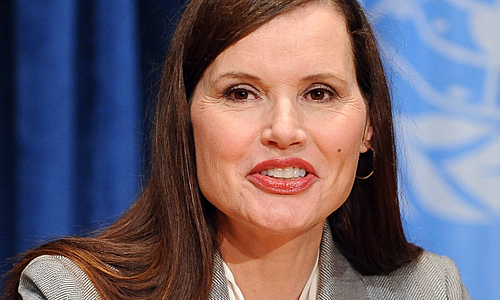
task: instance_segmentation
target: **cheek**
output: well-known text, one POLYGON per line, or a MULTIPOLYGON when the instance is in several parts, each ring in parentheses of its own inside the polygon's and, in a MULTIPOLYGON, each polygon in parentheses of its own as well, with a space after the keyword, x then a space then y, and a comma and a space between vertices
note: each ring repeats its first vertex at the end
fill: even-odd
POLYGON ((230 116, 205 111, 198 114, 193 114, 193 128, 195 144, 196 160, 200 185, 208 181, 212 184, 218 184, 222 185, 229 180, 234 180, 235 176, 239 174, 244 170, 243 166, 246 155, 250 151, 252 140, 249 131, 244 129, 240 123, 236 122, 230 116))
POLYGON ((320 168, 325 175, 324 179, 324 191, 328 198, 333 199, 338 199, 338 201, 332 204, 336 205, 335 209, 342 204, 349 194, 355 179, 359 155, 360 147, 362 143, 363 131, 363 122, 352 122, 352 119, 338 119, 330 118, 329 122, 315 125, 316 130, 311 135, 314 140, 317 147, 317 154, 320 159, 320 168))
MULTIPOLYGON (((215 111, 206 110, 198 114, 192 114, 193 129, 196 155, 196 162, 198 181, 201 191, 209 202, 222 211, 226 211, 227 207, 232 206, 232 202, 242 190, 242 180, 246 175, 249 170, 251 154, 256 152, 252 150, 253 134, 239 122, 228 115, 218 113, 215 111)), ((245 126, 252 125, 247 123, 245 126)))
POLYGON ((316 124, 316 128, 312 133, 313 138, 320 151, 327 157, 330 159, 337 159, 341 156, 346 158, 353 157, 357 158, 359 156, 360 148, 362 144, 364 129, 362 124, 353 124, 349 122, 333 122, 331 121, 320 124, 316 124))

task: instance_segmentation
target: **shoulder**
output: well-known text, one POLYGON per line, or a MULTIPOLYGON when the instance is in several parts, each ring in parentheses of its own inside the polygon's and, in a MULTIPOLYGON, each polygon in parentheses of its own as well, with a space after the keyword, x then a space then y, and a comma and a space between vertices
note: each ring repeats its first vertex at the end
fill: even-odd
MULTIPOLYGON (((417 274, 421 274, 423 280, 439 282, 441 286, 445 288, 448 295, 454 296, 458 296, 457 292, 461 291, 465 288, 461 280, 460 273, 454 261, 447 257, 428 252, 424 252, 420 258, 416 263, 414 267, 408 267, 410 274, 413 269, 418 270, 417 274)), ((458 297, 452 297, 453 300, 458 297)))
POLYGON ((368 292, 374 296, 393 294, 398 299, 449 299, 453 300, 470 299, 469 293, 462 282, 459 271, 455 263, 449 258, 445 256, 441 256, 430 252, 424 251, 420 257, 415 261, 407 265, 388 275, 382 276, 366 276, 364 281, 367 285, 368 292))
POLYGON ((31 261, 21 274, 20 282, 18 290, 23 299, 100 299, 99 295, 87 275, 72 261, 68 257, 60 256, 43 255, 38 257, 31 261))

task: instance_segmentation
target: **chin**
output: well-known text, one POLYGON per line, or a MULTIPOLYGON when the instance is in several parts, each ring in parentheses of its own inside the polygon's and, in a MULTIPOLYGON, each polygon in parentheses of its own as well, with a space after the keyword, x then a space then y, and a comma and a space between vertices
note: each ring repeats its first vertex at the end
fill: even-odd
POLYGON ((275 214, 259 220, 252 220, 252 223, 256 225, 259 229, 264 230, 272 234, 299 234, 309 230, 321 223, 322 224, 324 223, 326 218, 324 219, 309 218, 305 218, 303 214, 301 215, 277 215, 275 214))

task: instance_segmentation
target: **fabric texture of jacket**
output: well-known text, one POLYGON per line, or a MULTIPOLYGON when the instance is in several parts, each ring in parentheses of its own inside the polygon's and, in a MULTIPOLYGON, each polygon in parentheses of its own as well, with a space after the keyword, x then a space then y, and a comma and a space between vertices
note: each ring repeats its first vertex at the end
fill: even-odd
MULTIPOLYGON (((460 274, 454 262, 449 258, 428 252, 424 252, 419 259, 387 275, 377 276, 363 276, 356 272, 335 246, 329 226, 325 226, 320 249, 319 262, 319 282, 317 299, 325 300, 338 299, 360 300, 377 299, 389 300, 393 299, 418 300, 429 299, 466 300, 471 298, 461 280, 460 274)), ((99 295, 91 282, 84 272, 71 260, 62 256, 49 256, 45 255, 35 259, 26 267, 21 276, 19 288, 19 292, 25 300, 46 299, 50 300, 69 299, 100 299, 99 295)), ((210 300, 228 300, 228 290, 221 257, 217 255, 215 259, 213 280, 210 295, 210 300)))

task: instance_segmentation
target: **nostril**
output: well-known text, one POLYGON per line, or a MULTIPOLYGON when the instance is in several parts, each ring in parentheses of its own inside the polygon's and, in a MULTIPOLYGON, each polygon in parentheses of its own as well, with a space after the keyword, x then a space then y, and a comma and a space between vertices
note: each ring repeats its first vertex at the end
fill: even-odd
POLYGON ((265 130, 262 135, 262 143, 267 146, 275 147, 282 150, 292 147, 297 147, 303 145, 305 142, 307 137, 304 131, 300 128, 296 128, 284 130, 284 128, 275 126, 265 130))

